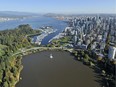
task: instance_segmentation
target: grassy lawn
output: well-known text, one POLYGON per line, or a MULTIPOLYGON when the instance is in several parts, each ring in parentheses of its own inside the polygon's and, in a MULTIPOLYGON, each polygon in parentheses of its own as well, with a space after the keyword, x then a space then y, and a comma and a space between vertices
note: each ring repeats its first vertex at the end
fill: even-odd
POLYGON ((52 40, 51 44, 52 43, 53 44, 49 46, 59 46, 57 47, 61 46, 65 46, 71 39, 71 37, 67 36, 61 38, 60 39, 56 39, 52 40))

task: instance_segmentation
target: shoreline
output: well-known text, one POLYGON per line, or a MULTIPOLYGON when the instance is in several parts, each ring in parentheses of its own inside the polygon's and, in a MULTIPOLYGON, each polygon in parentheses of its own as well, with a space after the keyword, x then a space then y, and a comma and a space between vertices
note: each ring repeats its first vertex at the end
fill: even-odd
MULTIPOLYGON (((23 56, 34 55, 32 54, 38 53, 44 51, 50 51, 48 50, 53 51, 64 51, 68 52, 73 56, 75 57, 72 53, 71 51, 62 49, 44 49, 42 50, 33 50, 33 52, 31 52, 32 50, 31 51, 26 53, 27 54, 22 55, 22 59, 21 60, 23 59, 23 56)), ((21 77, 20 76, 21 72, 23 68, 22 68, 20 72, 18 74, 18 79, 20 79, 16 82, 15 87, 16 87, 16 84, 20 82, 21 79, 20 78, 24 79, 21 77)), ((94 67, 93 66, 92 70, 98 69, 94 67)), ((101 73, 96 73, 96 72, 94 73, 99 74, 101 73)), ((78 62, 83 63, 81 61, 78 62)), ((86 66, 90 68, 92 67, 86 66)), ((23 66, 23 65, 22 64, 22 66, 23 66)))
MULTIPOLYGON (((34 49, 27 51, 29 53, 23 54, 21 56, 21 62, 23 58, 23 56, 30 55, 35 54, 33 53, 38 53, 44 51, 52 50, 56 50, 60 51, 58 50, 64 51, 68 51, 66 52, 73 53, 71 51, 63 49, 52 49, 46 48, 48 49, 44 49, 40 50, 41 49, 32 50, 34 49), (32 51, 33 51, 33 52, 32 53, 32 51)), ((20 76, 21 72, 23 69, 24 68, 20 69, 20 70, 17 77, 18 80, 15 82, 15 87, 16 87, 16 85, 19 81, 20 83, 20 78, 23 78, 21 77, 20 76)), ((17 54, 13 55, 13 56, 18 55, 21 53, 17 54)), ((23 65, 22 66, 23 68, 23 65)))
MULTIPOLYGON (((77 57, 73 54, 73 50, 75 49, 67 49, 60 47, 52 47, 54 48, 50 47, 44 47, 40 49, 39 46, 38 48, 34 48, 30 50, 25 51, 27 52, 22 53, 22 56, 28 55, 32 55, 36 53, 38 53, 43 51, 47 51, 51 50, 49 51, 53 50, 60 51, 64 51, 69 52, 72 56, 77 57)), ((101 83, 99 83, 103 85, 101 86, 105 86, 106 84, 106 82, 104 81, 106 81, 104 77, 103 75, 102 77, 103 72, 101 71, 100 67, 97 66, 92 64, 91 65, 87 65, 83 63, 83 61, 75 59, 78 61, 82 63, 84 64, 82 65, 85 65, 90 68, 92 68, 92 71, 93 69, 95 73, 98 74, 99 77, 100 75, 101 83)), ((21 70, 19 74, 19 81, 17 81, 16 85, 20 80, 20 74, 22 70, 21 70)), ((19 52, 19 54, 20 54, 20 53, 19 52)), ((16 55, 17 55, 17 54, 16 53, 16 55)), ((22 59, 21 58, 21 60, 22 60, 22 59)))
POLYGON ((53 33, 57 32, 57 29, 54 29, 50 27, 45 26, 48 27, 43 29, 44 30, 40 29, 38 29, 42 32, 41 33, 40 35, 33 35, 33 37, 31 37, 31 42, 32 44, 36 44, 41 45, 41 41, 42 42, 44 38, 53 33))
MULTIPOLYGON (((75 61, 75 62, 78 62, 84 66, 84 67, 87 67, 90 68, 93 71, 95 70, 85 65, 82 64, 82 62, 79 61, 75 61)), ((63 52, 67 52, 67 51, 61 50, 61 51, 58 50, 52 50, 53 52, 55 51, 55 52, 62 52, 63 51, 63 52)), ((49 50, 43 50, 43 51, 36 52, 35 54, 37 53, 38 54, 39 52, 49 52, 49 50)), ((71 54, 72 57, 74 57, 74 55, 72 55, 73 54, 68 51, 69 55, 71 54)), ((98 74, 98 73, 95 72, 92 72, 98 74)), ((34 54, 30 54, 30 55, 34 55, 34 54)), ((95 77, 92 77, 95 78, 95 77)), ((19 81, 19 82, 21 82, 19 81)), ((51 50, 50 50, 51 51, 51 50)), ((41 53, 40 54, 41 54, 41 53)), ((78 67, 78 66, 77 67, 78 67)), ((97 78, 96 79, 97 79, 97 78)))

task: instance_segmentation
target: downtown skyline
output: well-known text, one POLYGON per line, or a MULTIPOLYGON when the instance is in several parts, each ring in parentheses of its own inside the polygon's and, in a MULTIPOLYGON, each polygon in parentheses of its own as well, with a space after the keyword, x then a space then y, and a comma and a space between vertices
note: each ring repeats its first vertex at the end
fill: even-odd
POLYGON ((55 13, 70 14, 76 14, 91 13, 89 14, 94 13, 116 13, 116 0, 0 0, 0 11, 13 11, 26 12, 41 13, 55 13))

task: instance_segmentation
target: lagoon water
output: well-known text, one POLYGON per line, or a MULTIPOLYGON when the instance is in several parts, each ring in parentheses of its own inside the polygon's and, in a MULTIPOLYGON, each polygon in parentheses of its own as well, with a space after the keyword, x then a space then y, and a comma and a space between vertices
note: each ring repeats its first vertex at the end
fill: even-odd
POLYGON ((24 67, 21 73, 22 80, 20 80, 16 87, 101 87, 97 81, 100 79, 96 78, 98 76, 96 75, 98 74, 94 73, 94 70, 85 65, 84 66, 81 62, 74 60, 74 58, 69 52, 61 51, 43 51, 38 53, 26 56, 22 59, 22 63, 24 67), (50 55, 52 52, 53 57, 51 60, 50 55))

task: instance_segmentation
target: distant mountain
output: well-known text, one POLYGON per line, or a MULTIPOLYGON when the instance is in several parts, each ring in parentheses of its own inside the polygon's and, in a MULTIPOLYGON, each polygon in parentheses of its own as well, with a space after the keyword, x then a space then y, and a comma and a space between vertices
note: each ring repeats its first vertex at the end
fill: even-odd
POLYGON ((55 16, 63 16, 65 14, 61 14, 51 13, 46 13, 48 14, 44 14, 44 16, 52 17, 55 16))
POLYGON ((0 17, 18 17, 31 16, 39 16, 41 14, 27 12, 23 12, 11 11, 0 11, 0 17))
POLYGON ((92 13, 84 14, 86 13, 81 14, 77 13, 79 14, 60 14, 52 13, 48 13, 43 16, 46 16, 50 17, 61 16, 88 16, 86 15, 90 16, 94 16, 98 15, 102 16, 106 15, 104 16, 116 16, 116 14, 112 14, 102 13, 92 13))

